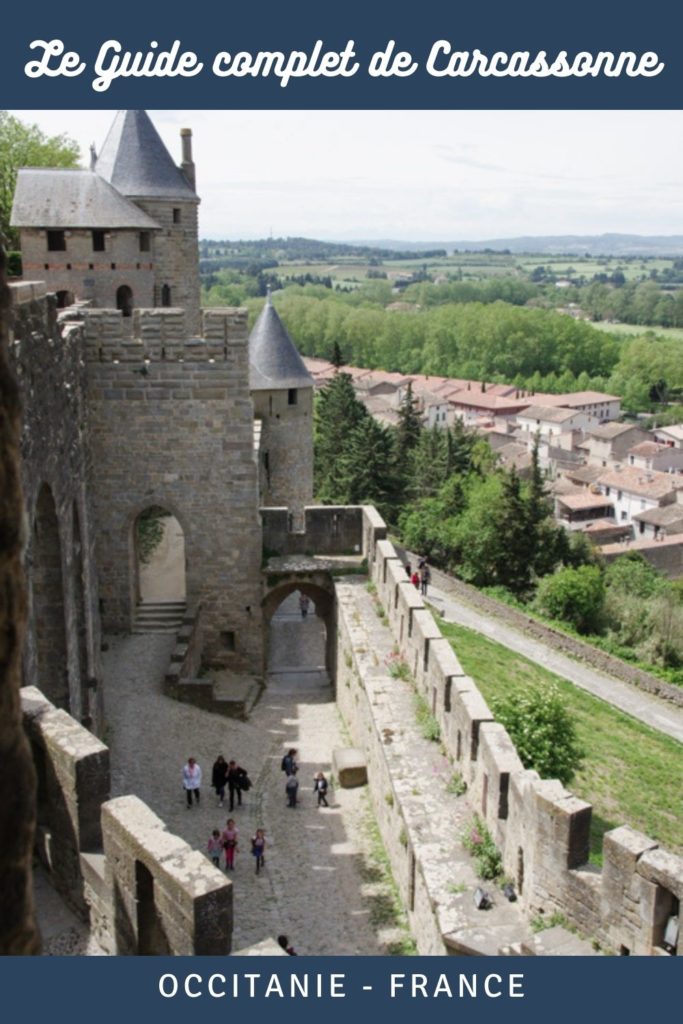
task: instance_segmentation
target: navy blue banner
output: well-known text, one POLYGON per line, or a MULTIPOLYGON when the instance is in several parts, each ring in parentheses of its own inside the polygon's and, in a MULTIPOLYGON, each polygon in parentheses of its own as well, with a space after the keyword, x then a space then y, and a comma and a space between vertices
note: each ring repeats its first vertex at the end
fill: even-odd
POLYGON ((19 109, 58 108, 267 109, 464 109, 679 108, 683 94, 683 57, 680 44, 680 6, 675 4, 577 0, 563 5, 533 0, 479 4, 400 4, 382 0, 325 5, 319 2, 232 4, 143 3, 121 0, 114 4, 38 2, 14 6, 3 14, 0 89, 3 107, 19 109))
POLYGON ((533 1024, 550 1019, 556 1024, 575 1024, 576 1020, 617 1019, 624 1024, 650 1018, 653 1012, 674 1016, 680 1001, 680 970, 675 959, 582 958, 311 958, 290 959, 256 958, 119 958, 8 960, 0 963, 5 1014, 32 1023, 57 1013, 74 1024, 119 1024, 123 1020, 164 1020, 165 1024, 203 1019, 262 1018, 263 1013, 304 1024, 324 1019, 329 1024, 350 1019, 377 1021, 388 1016, 397 1022, 455 1019, 476 1020, 478 1024, 533 1024))

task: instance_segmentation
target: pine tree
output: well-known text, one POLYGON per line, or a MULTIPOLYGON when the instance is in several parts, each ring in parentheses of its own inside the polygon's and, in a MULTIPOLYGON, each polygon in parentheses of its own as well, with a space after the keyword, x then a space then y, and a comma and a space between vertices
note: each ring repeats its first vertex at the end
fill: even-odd
POLYGON ((350 433, 343 454, 339 460, 339 483, 344 502, 350 504, 371 504, 376 506, 382 514, 390 516, 397 496, 398 487, 395 449, 391 432, 370 416, 365 416, 350 433))
POLYGON ((396 449, 399 465, 407 465, 408 458, 419 442, 422 431, 421 419, 417 407, 417 402, 413 395, 412 382, 409 382, 399 408, 398 419, 396 449))
POLYGON ((338 341, 335 340, 333 346, 332 354, 331 358, 331 362, 338 371, 343 364, 343 358, 341 350, 338 341))
POLYGON ((344 502, 341 462, 353 430, 363 420, 369 418, 368 412, 356 397, 351 376, 345 373, 337 373, 322 389, 316 401, 315 416, 315 448, 314 469, 315 491, 319 500, 330 503, 344 502))

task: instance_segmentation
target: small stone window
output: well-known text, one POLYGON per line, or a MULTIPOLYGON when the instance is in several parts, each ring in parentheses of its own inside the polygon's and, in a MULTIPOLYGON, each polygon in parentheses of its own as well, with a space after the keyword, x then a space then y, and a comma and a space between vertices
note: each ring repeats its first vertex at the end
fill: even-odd
POLYGON ((151 240, 150 231, 141 231, 139 234, 139 252, 149 252, 150 250, 151 240))
POLYGON ((161 291, 161 303, 162 307, 171 307, 171 288, 167 284, 163 284, 161 291))
POLYGON ((48 251, 66 251, 66 243, 65 232, 62 230, 47 230, 47 247, 48 251))
POLYGON ((288 405, 292 406, 293 405, 297 405, 298 399, 298 393, 297 389, 293 388, 288 390, 288 405))
POLYGON ((105 252, 105 232, 102 230, 92 230, 92 247, 94 252, 105 252))
POLYGON ((181 208, 173 208, 173 224, 181 224, 181 208))
POLYGON ((232 630, 224 630, 226 631, 221 631, 220 636, 221 643, 225 650, 234 652, 236 648, 235 644, 236 644, 235 632, 232 630))

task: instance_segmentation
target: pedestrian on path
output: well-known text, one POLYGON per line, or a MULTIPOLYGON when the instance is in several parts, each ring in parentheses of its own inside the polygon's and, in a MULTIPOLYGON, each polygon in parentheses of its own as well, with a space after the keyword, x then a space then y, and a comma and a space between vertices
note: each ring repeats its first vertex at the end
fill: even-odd
POLYGON ((329 806, 327 802, 326 795, 328 788, 328 783, 323 772, 318 772, 315 777, 314 782, 314 791, 317 795, 317 803, 318 807, 324 806, 327 807, 329 806))
POLYGON ((194 757, 189 757, 187 762, 182 771, 183 785, 185 790, 188 810, 192 807, 193 793, 195 803, 199 806, 200 798, 200 790, 202 778, 201 768, 194 757))
POLYGON ((296 807, 297 803, 297 796, 299 784, 295 774, 287 776, 286 785, 286 793, 289 807, 296 807))
POLYGON ((242 802, 242 793, 244 781, 247 776, 247 771, 238 765, 233 759, 228 762, 227 782, 229 793, 229 810, 234 811, 235 796, 237 796, 237 803, 241 808, 242 802))
POLYGON ((415 588, 419 590, 420 586, 420 573, 416 570, 412 573, 411 581, 415 588))
POLYGON ((298 766, 296 759, 297 750, 294 748, 290 748, 285 756, 284 754, 281 764, 281 769, 286 772, 287 776, 295 775, 298 770, 298 766))
POLYGON ((288 955, 293 956, 298 956, 293 946, 289 942, 287 935, 279 935, 277 941, 280 946, 288 955))
POLYGON ((420 577, 420 582, 421 594, 426 597, 427 595, 429 583, 431 582, 431 573, 428 564, 425 563, 421 570, 420 577))
POLYGON ((226 871, 230 870, 234 870, 234 861, 236 852, 238 848, 238 830, 233 819, 231 818, 226 821, 226 827, 223 832, 221 838, 222 846, 225 852, 226 871))
POLYGON ((223 755, 218 755, 212 770, 212 784, 218 798, 218 805, 223 807, 228 774, 228 765, 223 755))
POLYGON ((222 846, 221 836, 218 829, 214 829, 207 843, 207 851, 215 867, 220 867, 220 857, 222 846))
POLYGON ((302 619, 306 619, 310 606, 310 599, 305 593, 301 593, 299 600, 299 605, 301 613, 302 619))
POLYGON ((266 842, 265 837, 265 832, 262 828, 258 828, 251 840, 252 854, 255 858, 256 862, 256 869, 255 873, 258 875, 261 868, 265 866, 265 859, 264 855, 266 842))
POLYGON ((405 563, 405 568, 406 574, 409 579, 411 579, 412 573, 412 569, 410 561, 405 563))

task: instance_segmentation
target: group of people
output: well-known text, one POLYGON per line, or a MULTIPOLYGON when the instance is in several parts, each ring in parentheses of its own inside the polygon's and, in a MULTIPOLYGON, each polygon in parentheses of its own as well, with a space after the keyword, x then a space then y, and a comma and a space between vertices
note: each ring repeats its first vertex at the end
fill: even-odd
MULTIPOLYGON (((223 806, 227 789, 229 796, 229 808, 232 812, 236 802, 239 807, 242 803, 242 793, 251 788, 251 781, 246 770, 239 765, 235 760, 226 761, 223 755, 218 755, 212 769, 212 786, 216 793, 219 806, 223 806)), ((186 796, 187 809, 200 804, 202 777, 202 768, 192 755, 182 769, 182 776, 183 786, 186 796)))
MULTIPOLYGON (((297 752, 296 748, 290 748, 282 759, 281 768, 286 774, 285 790, 288 806, 293 808, 297 806, 299 783, 297 777, 299 768, 296 758, 297 752)), ((317 806, 329 807, 326 797, 328 786, 328 782, 323 772, 319 771, 315 776, 313 791, 317 796, 317 806)))
POLYGON ((405 566, 406 574, 416 588, 421 592, 422 596, 427 596, 428 591, 428 587, 431 581, 431 573, 427 558, 423 557, 419 559, 417 568, 413 569, 410 562, 406 562, 405 566))
MULTIPOLYGON (((221 832, 217 829, 213 829, 207 844, 207 853, 216 867, 221 868, 221 856, 224 856, 225 872, 235 870, 235 857, 239 847, 238 843, 239 831, 234 820, 231 818, 227 820, 225 829, 221 832)), ((266 841, 264 828, 257 828, 251 839, 251 852, 255 859, 256 869, 256 874, 260 874, 260 869, 265 863, 265 851, 266 841)))

